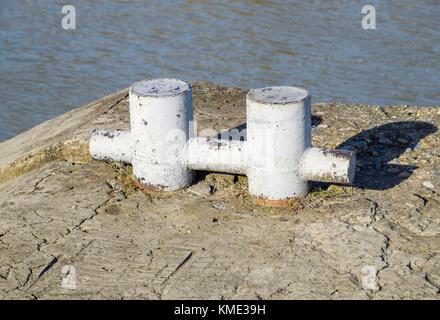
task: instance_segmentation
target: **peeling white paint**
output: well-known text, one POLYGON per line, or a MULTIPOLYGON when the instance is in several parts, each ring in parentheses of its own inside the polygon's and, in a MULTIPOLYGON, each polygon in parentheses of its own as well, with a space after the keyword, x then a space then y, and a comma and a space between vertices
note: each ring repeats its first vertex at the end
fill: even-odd
POLYGON ((154 79, 141 81, 132 85, 129 92, 131 135, 131 142, 133 173, 142 183, 154 189, 167 191, 176 190, 189 185, 192 181, 193 174, 181 160, 181 153, 189 137, 189 123, 193 121, 192 98, 192 90, 190 84, 181 80, 169 79, 154 79))
POLYGON ((311 103, 310 93, 304 89, 292 87, 273 87, 251 90, 247 96, 247 141, 227 140, 197 137, 189 139, 193 115, 191 86, 185 82, 173 79, 155 79, 134 83, 130 89, 130 112, 131 132, 95 130, 90 141, 90 152, 94 159, 128 162, 132 162, 134 175, 144 184, 157 190, 176 190, 191 184, 194 170, 214 171, 249 175, 249 194, 269 200, 282 200, 306 196, 309 190, 311 180, 344 183, 352 183, 355 172, 355 155, 352 151, 312 148, 311 143, 311 103))
POLYGON ((246 143, 243 141, 234 141, 204 138, 199 137, 190 139, 184 149, 184 162, 190 169, 195 170, 213 171, 230 173, 243 174, 247 174, 247 163, 246 159, 247 155, 246 150, 246 143))
POLYGON ((130 145, 130 132, 125 131, 109 130, 95 129, 92 134, 90 141, 90 145, 89 149, 92 158, 99 160, 129 163, 133 162, 132 161, 132 155, 130 145))
POLYGON ((247 138, 249 157, 249 166, 248 173, 250 194, 259 197, 263 197, 269 200, 286 199, 305 196, 309 190, 309 184, 307 180, 303 179, 300 170, 300 162, 303 154, 311 145, 311 120, 310 95, 307 90, 291 87, 276 87, 272 88, 264 88, 251 90, 247 96, 247 138), (270 96, 267 92, 271 92, 270 96))
POLYGON ((315 181, 336 182, 350 184, 353 182, 355 173, 355 153, 351 151, 315 148, 309 148, 304 154, 301 163, 301 172, 305 180, 315 181))

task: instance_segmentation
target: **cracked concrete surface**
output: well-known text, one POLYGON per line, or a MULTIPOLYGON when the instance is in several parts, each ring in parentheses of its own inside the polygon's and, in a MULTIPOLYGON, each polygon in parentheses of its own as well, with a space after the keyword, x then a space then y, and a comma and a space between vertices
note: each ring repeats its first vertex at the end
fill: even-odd
MULTIPOLYGON (((396 106, 385 107, 330 104, 313 104, 313 141, 316 146, 356 149, 358 159, 356 180, 353 187, 315 184, 310 195, 293 207, 281 209, 258 207, 250 202, 246 192, 247 179, 241 176, 199 173, 197 183, 189 188, 169 193, 145 193, 120 174, 129 167, 90 160, 88 142, 93 128, 129 129, 127 91, 122 91, 42 124, 0 145, 0 299, 375 299, 438 299, 440 290, 440 161, 439 108, 396 106), (62 282, 74 273, 74 287, 65 287, 62 282)), ((207 83, 194 83, 194 104, 199 133, 205 128, 213 128, 218 132, 244 123, 246 90, 214 86, 207 83)))

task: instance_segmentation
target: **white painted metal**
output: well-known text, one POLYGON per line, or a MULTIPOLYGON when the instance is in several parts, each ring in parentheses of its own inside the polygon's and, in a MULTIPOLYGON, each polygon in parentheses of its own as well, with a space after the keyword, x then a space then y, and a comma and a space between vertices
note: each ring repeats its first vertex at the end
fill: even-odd
POLYGON ((230 173, 243 174, 247 174, 246 143, 243 141, 232 141, 198 137, 189 140, 184 149, 184 162, 191 170, 199 170, 223 172, 230 173))
POLYGON ((301 172, 304 180, 315 181, 336 182, 350 184, 353 182, 355 173, 355 153, 351 151, 315 148, 309 148, 304 154, 301 163, 301 172))
POLYGON ((249 194, 264 200, 284 200, 306 196, 312 180, 345 183, 352 183, 355 171, 355 155, 350 151, 313 148, 311 144, 311 110, 310 93, 304 89, 292 87, 273 87, 251 90, 247 96, 247 141, 227 140, 200 137, 189 139, 193 115, 191 86, 183 81, 171 79, 154 79, 134 83, 130 89, 130 114, 131 132, 108 130, 94 130, 90 143, 91 156, 96 159, 126 162, 132 162, 134 175, 146 186, 154 190, 172 191, 187 186, 192 182, 193 170, 214 171, 249 175, 249 194))
POLYGON ((99 160, 119 162, 131 163, 132 159, 130 145, 130 132, 124 131, 95 129, 92 134, 90 141, 90 153, 92 158, 99 160))
POLYGON ((249 159, 249 166, 248 173, 250 194, 254 196, 269 200, 281 200, 305 196, 309 190, 309 182, 303 178, 300 169, 301 159, 304 153, 311 145, 311 116, 310 93, 304 89, 292 87, 270 87, 251 90, 247 96, 247 144, 249 159))
POLYGON ((141 183, 152 189, 168 191, 180 189, 190 184, 194 174, 182 162, 182 151, 189 138, 190 123, 193 119, 192 100, 192 90, 190 84, 181 80, 169 79, 154 79, 141 81, 132 85, 129 91, 131 135, 133 174, 139 179, 141 183))

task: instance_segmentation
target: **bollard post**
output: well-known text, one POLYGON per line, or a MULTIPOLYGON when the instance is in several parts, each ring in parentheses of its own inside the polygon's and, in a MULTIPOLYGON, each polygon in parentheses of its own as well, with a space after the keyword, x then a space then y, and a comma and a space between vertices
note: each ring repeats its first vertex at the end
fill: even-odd
POLYGON ((251 90, 247 95, 247 139, 250 165, 248 170, 249 192, 254 198, 255 202, 273 206, 287 202, 291 199, 305 196, 309 192, 310 184, 301 174, 301 159, 306 150, 311 147, 311 114, 310 93, 304 89, 293 87, 276 86, 251 90))
POLYGON ((130 87, 129 94, 131 137, 131 146, 133 173, 145 187, 153 191, 170 191, 179 189, 189 185, 192 181, 193 173, 182 161, 182 151, 189 138, 190 124, 193 120, 192 97, 192 89, 190 84, 181 80, 169 79, 154 79, 137 82, 130 87))
POLYGON ((321 181, 352 184, 355 172, 355 154, 351 151, 314 148, 311 144, 311 97, 307 90, 294 87, 270 87, 251 90, 247 96, 247 141, 233 141, 210 138, 189 138, 193 116, 191 87, 189 83, 173 79, 155 79, 141 81, 132 85, 129 92, 130 98, 130 116, 131 132, 108 130, 94 130, 90 142, 91 157, 98 160, 117 161, 132 163, 134 176, 150 191, 172 191, 191 185, 194 170, 215 171, 230 173, 247 174, 249 181, 249 192, 256 203, 266 206, 285 206, 295 199, 303 197, 310 191, 310 181, 321 181))

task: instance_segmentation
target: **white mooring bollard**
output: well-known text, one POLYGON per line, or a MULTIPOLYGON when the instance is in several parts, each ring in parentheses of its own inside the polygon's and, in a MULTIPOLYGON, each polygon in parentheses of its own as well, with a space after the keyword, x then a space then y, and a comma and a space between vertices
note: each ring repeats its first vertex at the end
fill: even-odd
POLYGON ((351 184, 355 173, 355 155, 352 151, 315 148, 311 146, 311 98, 308 90, 292 87, 271 87, 251 90, 247 96, 247 141, 233 141, 210 138, 190 138, 193 118, 191 85, 187 82, 173 79, 155 79, 141 81, 132 85, 129 92, 130 98, 130 114, 131 132, 108 130, 94 130, 90 142, 90 152, 93 159, 133 163, 133 173, 147 189, 154 191, 172 191, 191 185, 194 170, 214 171, 230 173, 245 174, 249 177, 249 191, 256 203, 269 206, 282 206, 288 204, 291 200, 305 196, 309 190, 311 181, 321 181, 351 184))
POLYGON ((182 151, 189 138, 190 124, 193 120, 192 97, 192 90, 190 84, 181 80, 169 79, 154 79, 148 81, 144 80, 133 84, 129 90, 131 135, 131 142, 133 173, 145 186, 152 190, 163 191, 177 190, 189 185, 192 181, 193 173, 181 160, 182 151))

